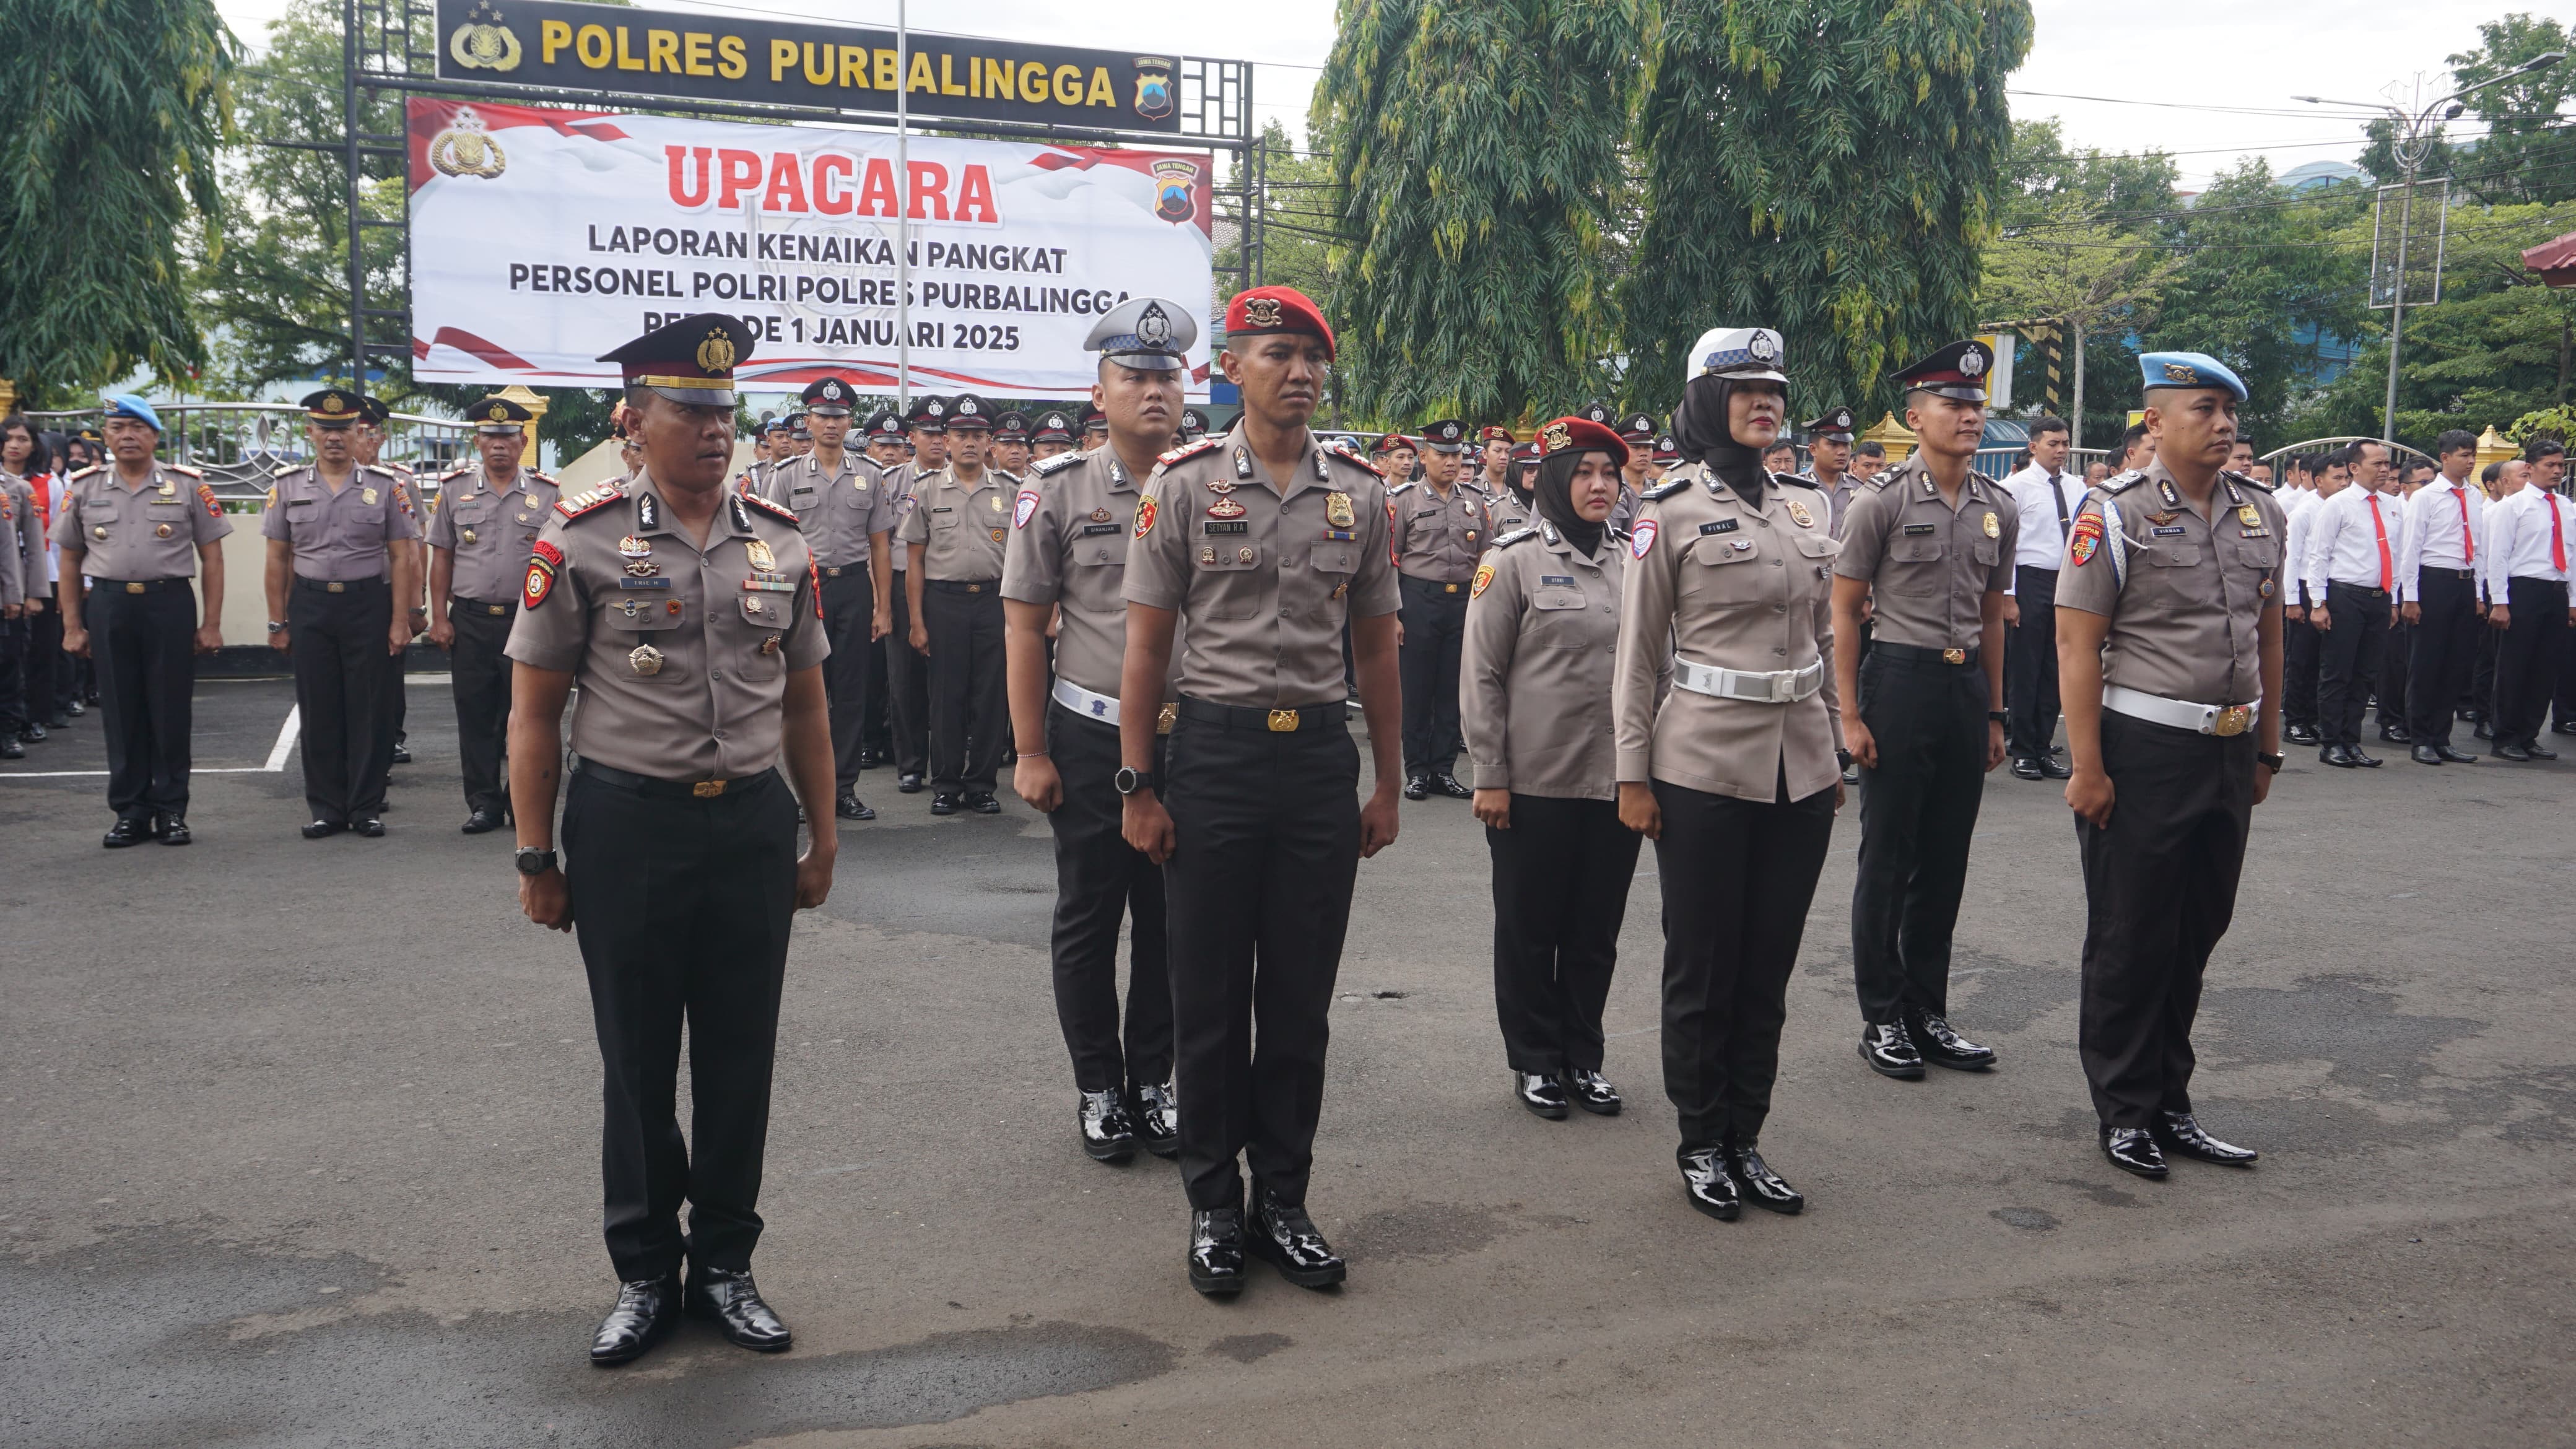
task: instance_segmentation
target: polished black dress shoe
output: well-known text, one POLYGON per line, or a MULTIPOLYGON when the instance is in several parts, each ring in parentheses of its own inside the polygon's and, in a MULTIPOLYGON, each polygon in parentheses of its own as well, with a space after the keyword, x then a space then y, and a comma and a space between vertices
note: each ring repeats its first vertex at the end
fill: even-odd
POLYGON ((2475 724, 2473 734, 2476 739, 2483 740, 2490 740, 2494 739, 2491 722, 2485 719, 2480 719, 2475 724))
POLYGON ((2209 1135, 2189 1112, 2161 1112, 2152 1136, 2161 1148, 2179 1155, 2214 1164, 2243 1167, 2252 1165, 2259 1157, 2259 1152, 2224 1142, 2209 1135))
POLYGON ((355 833, 367 838, 381 838, 385 833, 385 827, 378 816, 370 814, 360 816, 351 823, 349 828, 355 833))
POLYGON ((476 809, 470 812, 467 819, 460 828, 461 834, 476 835, 492 832, 501 828, 504 822, 498 813, 487 809, 476 809))
POLYGON ((316 819, 300 829, 304 839, 317 840, 340 833, 349 828, 345 822, 316 819))
POLYGON ((1997 1058, 1992 1049, 1965 1039, 1939 1013, 1913 1012, 1909 1014, 1909 1032, 1926 1062, 1958 1070, 1979 1070, 1992 1066, 1997 1058))
POLYGON ((2300 724, 2292 724, 2285 729, 2285 738, 2292 743, 2304 745, 2312 745, 2320 743, 2319 733, 2311 726, 2300 724))
POLYGON ((2453 746, 2446 742, 2433 746, 2441 760, 2449 763, 2476 764, 2476 757, 2453 746))
POLYGON ((689 1316, 711 1321, 728 1341, 751 1351, 766 1353, 783 1351, 792 1345, 792 1333, 761 1296, 749 1271, 716 1270, 693 1264, 684 1293, 684 1307, 689 1316))
POLYGON ((2357 745, 2346 745, 2345 750, 2348 759, 2353 766, 2361 768, 2379 768, 2382 760, 2364 753, 2357 745))
POLYGON ((922 775, 915 773, 901 773, 898 777, 898 792, 907 794, 918 793, 924 788, 924 780, 922 775))
POLYGON ((2072 769, 2070 764, 2053 754, 2040 760, 2039 764, 2043 774, 2050 780, 2067 780, 2072 778, 2072 769))
POLYGON ((946 792, 937 792, 929 808, 931 814, 937 816, 948 816, 956 814, 960 805, 959 796, 946 792))
POLYGON ((975 813, 986 815, 997 815, 1002 813, 1002 807, 994 794, 985 792, 978 792, 965 797, 965 806, 975 813))
POLYGON ((48 731, 43 725, 30 721, 19 732, 20 742, 30 744, 45 742, 49 737, 48 731))
POLYGON ((1721 1148, 1721 1164, 1737 1185, 1741 1198, 1755 1206, 1784 1215, 1795 1215, 1803 1210, 1805 1198, 1767 1165, 1753 1144, 1721 1148))
POLYGON ((2457 709, 2455 716, 2458 720, 2469 722, 2473 724, 2483 722, 2487 717, 2484 710, 2474 706, 2470 706, 2457 709))
POLYGON ((1683 1151, 1678 1159, 1684 1181, 1686 1198, 1695 1210, 1722 1221, 1734 1221, 1740 1216, 1741 1200, 1737 1184, 1726 1168, 1716 1147, 1683 1151))
POLYGON ((1093 1160, 1114 1164, 1123 1164, 1131 1159, 1137 1144, 1134 1127, 1119 1093, 1114 1091, 1081 1091, 1078 1102, 1078 1125, 1083 1149, 1093 1160))
POLYGON ((2418 744, 2411 747, 2410 757, 2415 763, 2438 766, 2445 762, 2441 754, 2433 745, 2418 744))
POLYGON ((600 1367, 622 1364, 637 1358, 675 1326, 680 1316, 681 1286, 676 1273, 667 1278, 621 1282, 616 1303, 597 1330, 590 1351, 591 1362, 600 1367))
POLYGON ((1245 1273, 1245 1233, 1241 1209, 1228 1208, 1193 1211, 1187 1273, 1192 1287, 1204 1296, 1229 1297, 1242 1291, 1245 1273))
POLYGON ((873 749, 863 749, 859 753, 857 762, 859 769, 864 770, 878 767, 883 762, 873 749))
POLYGON ((2560 734, 2576 735, 2576 721, 2561 720, 2552 725, 2552 732, 2560 734))
POLYGON ((2337 743, 2323 745, 2320 751, 2320 762, 2329 766, 2348 769, 2357 767, 2359 755, 2356 747, 2337 743))
POLYGON ((1553 1074, 1526 1072, 1514 1069, 1514 1094, 1519 1103, 1535 1115, 1550 1120, 1564 1120, 1568 1115, 1568 1104, 1565 1090, 1553 1074))
POLYGON ((102 838, 102 847, 112 849, 131 847, 151 837, 153 820, 145 816, 120 816, 102 838))
POLYGON ((2519 744, 2511 743, 2503 743, 2495 746, 2493 753, 2494 757, 2513 762, 2530 762, 2535 758, 2529 750, 2519 744))
POLYGON ((84 701, 76 699, 67 704, 65 714, 70 717, 79 717, 85 714, 86 708, 84 701))
POLYGON ((2040 781, 2046 777, 2038 760, 2027 757, 2015 757, 2010 763, 2010 771, 2017 778, 2029 781, 2040 781))
POLYGON ((1412 801, 1427 800, 1430 790, 1428 777, 1417 775, 1409 777, 1402 791, 1403 798, 1412 801))
POLYGON ((2412 744, 2411 732, 2403 725, 2390 724, 2381 726, 2378 732, 2380 739, 2384 742, 2400 744, 2412 744))
POLYGON ((394 747, 391 757, 391 764, 408 764, 413 762, 413 756, 405 745, 399 743, 394 747))
POLYGON ((1472 789, 1458 781, 1452 774, 1440 773, 1432 777, 1432 787, 1439 793, 1450 798, 1463 800, 1472 799, 1474 793, 1472 789))
POLYGON ((2143 1128, 2113 1128, 2105 1126, 2101 1130, 2101 1150, 2113 1166, 2148 1179, 2163 1179, 2168 1175, 2169 1169, 2152 1133, 2143 1128))
POLYGON ((25 759, 26 753, 23 744, 13 736, 0 734, 0 759, 13 760, 25 759))
POLYGON ((1177 1135, 1177 1102, 1173 1084, 1166 1082, 1141 1086, 1135 1090, 1131 1113, 1138 1142, 1154 1155, 1163 1158, 1175 1158, 1179 1150, 1177 1135))
POLYGON ((153 833, 165 846, 183 846, 192 843, 193 836, 182 815, 165 814, 156 821, 153 833))
POLYGON ((1342 1283, 1347 1276, 1346 1263, 1314 1226, 1303 1205, 1282 1202, 1275 1193, 1255 1181, 1251 1219, 1247 1226, 1246 1243, 1252 1253, 1271 1262, 1284 1279, 1295 1285, 1316 1290, 1342 1283))
POLYGON ((1618 1115, 1624 1104, 1619 1092, 1594 1068, 1569 1068, 1560 1075, 1567 1098, 1573 1104, 1594 1115, 1609 1116, 1618 1115))
POLYGON ((1866 1026, 1858 1049, 1865 1062, 1880 1075, 1903 1080, 1918 1080, 1925 1075, 1924 1059, 1904 1023, 1866 1026))
POLYGON ((835 811, 838 818, 862 821, 876 819, 876 811, 857 799, 854 794, 844 793, 836 800, 835 811))

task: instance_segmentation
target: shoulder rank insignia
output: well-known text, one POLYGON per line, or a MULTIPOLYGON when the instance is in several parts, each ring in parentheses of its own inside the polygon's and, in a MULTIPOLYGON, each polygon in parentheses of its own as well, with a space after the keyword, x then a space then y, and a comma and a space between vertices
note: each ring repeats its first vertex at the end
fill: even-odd
POLYGON ((574 520, 624 498, 623 490, 613 483, 607 483, 559 501, 556 507, 558 514, 567 520, 574 520))
POLYGON ((1068 452, 1037 461, 1028 470, 1033 474, 1042 478, 1047 477, 1079 461, 1082 455, 1068 452))
POLYGON ((2128 470, 2107 479, 2097 487, 2105 493, 2116 495, 2136 486, 2145 480, 2145 472, 2138 470, 2128 470))
POLYGON ((1493 540, 1492 547, 1496 549, 1508 548, 1526 540, 1539 536, 1539 530, 1533 527, 1525 527, 1508 532, 1493 540))
POLYGON ((1387 491, 1390 498, 1401 496, 1414 489, 1418 485, 1410 480, 1396 485, 1387 491))
POLYGON ((443 484, 449 480, 465 475, 473 470, 472 465, 465 465, 453 469, 439 475, 438 481, 443 484))
POLYGON ((1209 436, 1158 455, 1158 463, 1167 466, 1214 450, 1222 444, 1219 436, 1209 436))
POLYGON ((757 494, 740 495, 752 507, 791 524, 799 522, 798 515, 790 508, 757 494))
MULTIPOLYGON (((75 471, 68 475, 66 481, 78 480, 100 472, 104 469, 105 464, 94 464, 75 471)), ((287 470, 280 469, 281 474, 287 470)))
POLYGON ((1479 481, 1472 479, 1462 479, 1459 486, 1469 491, 1482 495, 1487 495, 1491 491, 1479 481))
POLYGON ((1690 476, 1677 474, 1651 487, 1641 490, 1640 497, 1646 500, 1659 500, 1684 490, 1693 480, 1690 476))
POLYGON ((1821 491, 1821 486, 1811 475, 1795 473, 1772 473, 1770 476, 1775 483, 1779 483, 1800 486, 1813 490, 1821 491))
POLYGON ((550 475, 538 470, 528 469, 526 473, 528 477, 549 487, 556 486, 555 481, 550 475))
POLYGON ((1866 486, 1878 489, 1883 489, 1895 480, 1899 472, 1899 468, 1890 468, 1882 471, 1868 480, 1866 486))
POLYGON ((2264 483, 2247 475, 2230 471, 2222 473, 2224 477, 2241 487, 2254 489, 2267 494, 2275 492, 2273 485, 2264 483))
POLYGON ((1383 480, 1386 475, 1382 468, 1351 449, 1347 442, 1337 442, 1324 448, 1324 452, 1343 461, 1350 463, 1383 480))
POLYGON ((192 479, 202 479, 204 475, 202 470, 182 465, 172 464, 161 464, 164 470, 192 479))

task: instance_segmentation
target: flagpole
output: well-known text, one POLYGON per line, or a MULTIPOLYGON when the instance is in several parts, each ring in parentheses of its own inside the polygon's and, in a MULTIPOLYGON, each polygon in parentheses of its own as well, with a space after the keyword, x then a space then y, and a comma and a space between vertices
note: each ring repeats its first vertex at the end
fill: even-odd
POLYGON ((911 179, 908 166, 908 0, 897 0, 898 22, 897 168, 896 204, 898 209, 897 252, 898 290, 898 416, 909 412, 909 248, 908 225, 911 179))

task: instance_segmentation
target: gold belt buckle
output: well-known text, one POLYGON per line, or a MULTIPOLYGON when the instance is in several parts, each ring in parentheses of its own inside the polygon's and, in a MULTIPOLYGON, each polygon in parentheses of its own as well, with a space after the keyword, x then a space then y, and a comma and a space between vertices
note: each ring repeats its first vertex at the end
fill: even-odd
POLYGON ((980 583, 974 583, 970 582, 965 587, 965 591, 970 594, 980 594, 982 590, 980 583))
POLYGON ((1966 652, 1964 648, 1945 648, 1942 652, 1942 661, 1947 664, 1956 665, 1964 664, 1966 659, 1966 652))
POLYGON ((136 581, 129 581, 124 586, 124 591, 130 595, 139 595, 147 592, 147 586, 144 582, 136 581))
POLYGON ((1176 702, 1166 702, 1159 708, 1156 731, 1158 735, 1169 735, 1175 726, 1177 712, 1176 702))
POLYGON ((2252 714, 2250 706, 2229 706, 2219 711, 2212 727, 2212 734, 2221 737, 2233 736, 2244 733, 2250 726, 2252 714))
POLYGON ((1460 586, 1454 583, 1444 584, 1444 592, 1448 594, 1455 594, 1460 586))
POLYGON ((1300 711, 1293 709, 1274 709, 1268 713, 1267 728, 1272 732, 1296 732, 1300 725, 1300 711))
POLYGON ((492 616, 503 616, 508 612, 507 606, 493 605, 486 605, 487 611, 492 616))
POLYGON ((842 574, 842 569, 839 567, 826 567, 821 570, 823 576, 837 578, 842 574))
POLYGON ((722 779, 712 779, 692 783, 691 792, 695 798, 705 799, 719 797, 724 793, 728 782, 722 779))
POLYGON ((326 581, 326 592, 333 594, 342 594, 346 592, 346 584, 341 581, 326 581))

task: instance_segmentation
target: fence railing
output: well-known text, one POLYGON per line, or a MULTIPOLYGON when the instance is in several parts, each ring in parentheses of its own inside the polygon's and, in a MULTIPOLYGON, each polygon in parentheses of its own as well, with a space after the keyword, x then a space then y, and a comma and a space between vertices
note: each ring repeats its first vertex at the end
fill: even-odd
MULTIPOLYGON (((164 426, 158 455, 165 460, 202 471, 220 498, 237 501, 263 496, 276 472, 311 460, 305 433, 305 409, 290 403, 181 403, 154 403, 164 426)), ((380 461, 402 464, 416 473, 433 476, 472 458, 472 423, 397 412, 390 417, 380 461)), ((98 425, 102 411, 92 408, 24 414, 39 429, 70 434, 98 425)))

